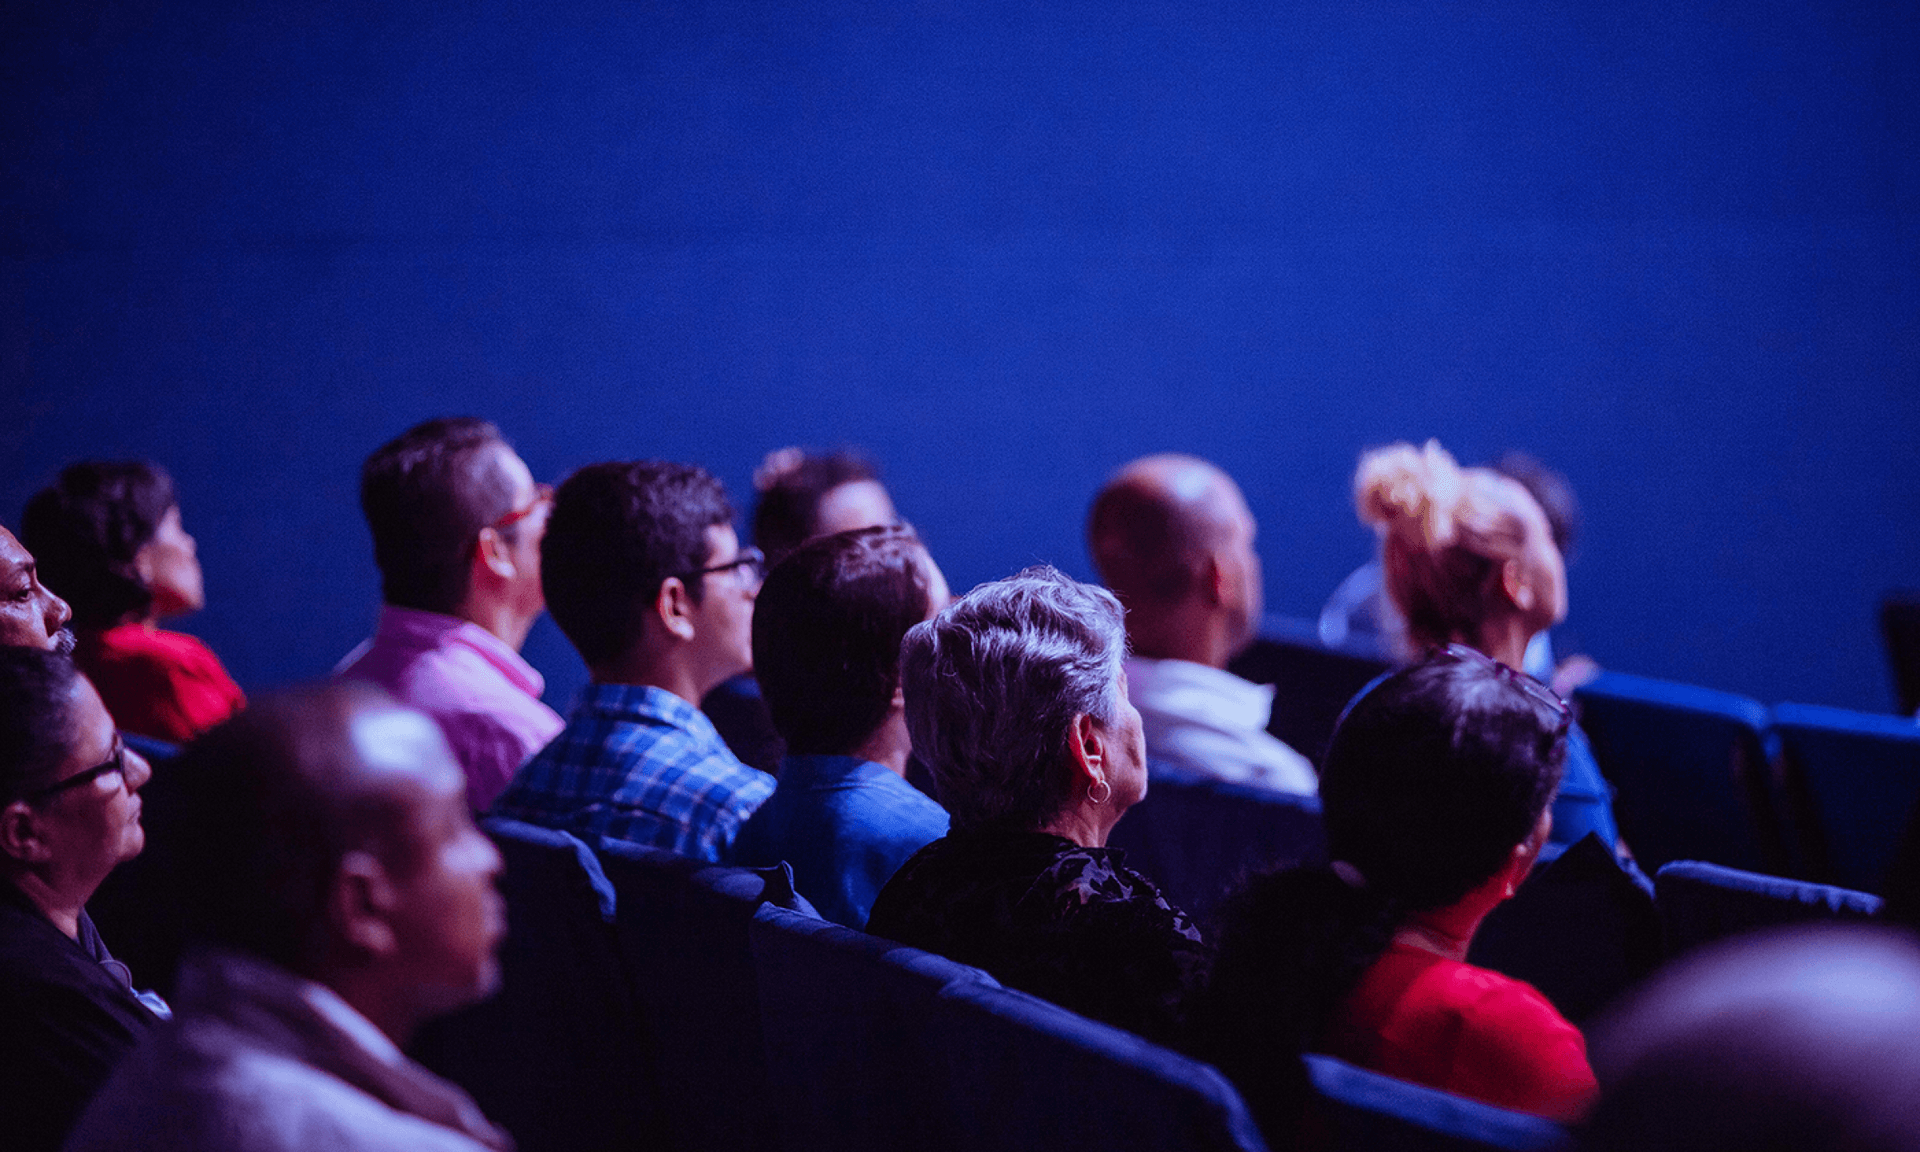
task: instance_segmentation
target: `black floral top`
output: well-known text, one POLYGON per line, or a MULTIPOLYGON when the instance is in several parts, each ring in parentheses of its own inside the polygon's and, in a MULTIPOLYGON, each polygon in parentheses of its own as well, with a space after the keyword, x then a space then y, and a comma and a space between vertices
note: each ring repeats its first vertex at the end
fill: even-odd
POLYGON ((1165 1043, 1176 1037, 1183 995, 1202 978, 1212 954, 1188 915, 1170 905, 1151 881, 1126 867, 1119 849, 1081 847, 1064 838, 1044 833, 954 832, 926 846, 908 860, 881 891, 870 912, 868 932, 985 969, 1004 985, 1033 993, 1087 1016, 1165 1043))

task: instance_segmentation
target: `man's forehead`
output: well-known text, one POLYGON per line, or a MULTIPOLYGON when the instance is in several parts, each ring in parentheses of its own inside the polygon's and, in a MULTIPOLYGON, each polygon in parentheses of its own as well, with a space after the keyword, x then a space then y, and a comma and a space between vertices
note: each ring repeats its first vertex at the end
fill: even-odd
POLYGON ((33 558, 5 526, 0 526, 0 575, 9 575, 15 571, 33 562, 33 558))

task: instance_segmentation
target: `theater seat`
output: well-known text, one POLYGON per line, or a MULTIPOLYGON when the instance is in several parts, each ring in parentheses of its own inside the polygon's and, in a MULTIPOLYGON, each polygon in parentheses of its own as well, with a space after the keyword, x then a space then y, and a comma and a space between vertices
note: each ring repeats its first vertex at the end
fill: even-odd
POLYGON ((1767 711, 1760 703, 1744 697, 1689 685, 1607 671, 1575 693, 1581 721, 1601 769, 1616 790, 1614 807, 1621 833, 1644 868, 1653 869, 1673 859, 1701 859, 1755 871, 1790 874, 1794 867, 1778 814, 1780 808, 1766 750, 1767 711))
POLYGON ((1125 850, 1127 864, 1156 882, 1173 904, 1199 919, 1207 918, 1238 879, 1257 869, 1321 862, 1326 852, 1318 798, 1283 794, 1254 786, 1222 782, 1156 763, 1151 764, 1148 796, 1129 810, 1110 834, 1109 845, 1125 850))
POLYGON ((1315 1097, 1311 1120, 1330 1137, 1330 1147, 1343 1152, 1469 1152, 1473 1150, 1540 1150, 1572 1147, 1567 1130, 1543 1118, 1503 1109, 1358 1068, 1326 1055, 1310 1055, 1305 1058, 1315 1097))
POLYGON ((1275 700, 1267 730, 1318 766, 1322 764, 1336 722, 1353 696, 1393 664, 1379 648, 1358 638, 1336 649, 1320 642, 1317 621, 1285 616, 1266 616, 1255 640, 1229 664, 1229 670, 1253 682, 1275 685, 1275 700))
POLYGON ((1781 743, 1782 761, 1790 792, 1795 798, 1811 878, 1863 890, 1879 891, 1908 817, 1920 800, 1920 724, 1910 718, 1864 713, 1814 705, 1780 704, 1773 711, 1773 725, 1781 743))
POLYGON ((1883 904, 1878 896, 1843 888, 1762 875, 1701 862, 1683 861, 1666 864, 1655 877, 1656 899, 1666 951, 1671 956, 1746 931, 1806 922, 1872 920, 1883 904))
POLYGON ((782 1152, 843 1152, 847 1149, 932 1149, 956 1146, 951 1133, 939 1130, 935 1069, 940 1060, 931 1043, 938 995, 954 982, 995 983, 986 973, 922 951, 770 905, 762 905, 750 927, 770 1082, 782 1152))
POLYGON ((615 894, 593 853, 570 834, 502 819, 489 819, 481 825, 501 851, 506 866, 499 885, 507 905, 509 934, 501 949, 502 987, 494 998, 425 1026, 411 1048, 415 1058, 471 1093, 487 1115, 512 1133, 521 1152, 641 1147, 657 1126, 657 1106, 649 1089, 655 1078, 628 978, 616 950, 613 925, 615 894))
POLYGON ((1218 1071, 1121 1030, 1093 1022, 1039 998, 979 981, 957 980, 941 991, 928 1040, 936 1059, 929 1085, 929 1131, 942 1133, 941 1146, 957 1149, 1050 1152, 1061 1149, 1102 1149, 1106 1152, 1265 1149, 1265 1144, 1238 1094, 1218 1071))
POLYGON ((761 904, 768 901, 800 907, 786 864, 760 869, 727 868, 661 850, 602 840, 598 852, 617 897, 616 928, 620 952, 636 994, 641 1020, 654 1044, 661 1122, 646 1146, 693 1150, 775 1147, 775 1137, 749 928, 761 904))

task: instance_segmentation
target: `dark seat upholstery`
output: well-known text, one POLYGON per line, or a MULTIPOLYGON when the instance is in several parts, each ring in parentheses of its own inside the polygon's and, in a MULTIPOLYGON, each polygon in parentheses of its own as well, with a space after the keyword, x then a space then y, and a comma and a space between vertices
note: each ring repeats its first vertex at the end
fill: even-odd
POLYGON ((1666 864, 1655 877, 1656 901, 1666 950, 1670 957, 1742 932, 1805 922, 1872 920, 1879 912, 1883 901, 1871 894, 1832 886, 1762 875, 1703 862, 1683 861, 1666 864))
POLYGON ((1810 878, 1868 891, 1879 891, 1909 815, 1920 801, 1920 724, 1910 718, 1864 713, 1812 705, 1780 704, 1773 711, 1773 727, 1778 736, 1790 794, 1794 796, 1810 878))
POLYGON ((1169 901, 1198 919, 1206 920, 1232 886, 1246 874, 1265 868, 1321 862, 1326 852, 1318 798, 1277 793, 1263 788, 1214 780, 1157 763, 1151 765, 1148 795, 1126 813, 1110 835, 1109 846, 1125 849, 1127 864, 1160 885, 1169 901))
POLYGON ((1893 677, 1898 711, 1902 714, 1912 716, 1920 709, 1920 591, 1905 590, 1889 593, 1882 601, 1880 611, 1880 626, 1893 677))
POLYGON ((1351 698, 1392 665, 1388 656, 1361 641, 1335 649, 1320 642, 1317 622, 1300 618, 1267 616, 1256 639, 1229 664, 1229 670, 1251 681, 1275 685, 1275 698, 1268 731, 1319 766, 1322 762, 1336 722, 1351 698))
POLYGON ((615 894, 593 853, 571 834, 494 818, 481 825, 498 846, 506 863, 500 886, 507 905, 509 934, 501 949, 502 987, 494 998, 425 1026, 413 1045, 413 1054, 426 1066, 466 1088, 490 1118, 509 1129, 522 1152, 633 1148, 648 1138, 658 1121, 650 1087, 656 1078, 631 988, 614 939, 615 894))
POLYGON ((1572 1146, 1564 1128, 1540 1117, 1514 1112, 1358 1068, 1326 1055, 1308 1055, 1306 1061, 1315 1096, 1311 1117, 1314 1126, 1329 1135, 1331 1148, 1343 1152, 1461 1152, 1491 1149, 1541 1151, 1572 1146))

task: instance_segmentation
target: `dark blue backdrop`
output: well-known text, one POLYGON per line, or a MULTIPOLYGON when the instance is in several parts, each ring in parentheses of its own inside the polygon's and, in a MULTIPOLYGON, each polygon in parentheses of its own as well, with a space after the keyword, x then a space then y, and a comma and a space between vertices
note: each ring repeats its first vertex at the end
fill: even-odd
MULTIPOLYGON (((547 478, 594 459, 655 455, 702 461, 741 492, 759 455, 786 442, 865 445, 960 587, 1041 559, 1087 574, 1080 519, 1101 477, 1134 454, 1176 447, 1213 457, 1241 479, 1260 522, 1270 607, 1307 614, 1372 545, 1350 512, 1348 476, 1363 445, 1433 435, 1470 460, 1521 445, 1566 470, 1587 502, 1588 536, 1573 570, 1574 632, 1604 664, 1753 693, 1878 709, 1890 702, 1872 611, 1884 586, 1920 582, 1920 131, 1920 24, 1913 3, 1070 3, 455 3, 406 6, 162 4, 11 5, 4 30, 4 266, 0 268, 0 518, 73 457, 148 454, 174 469, 207 571, 211 607, 192 622, 250 687, 321 673, 371 625, 377 588, 353 490, 364 453, 417 418, 456 411, 494 417, 547 478)), ((558 633, 543 623, 528 650, 563 696, 581 675, 558 633)))

